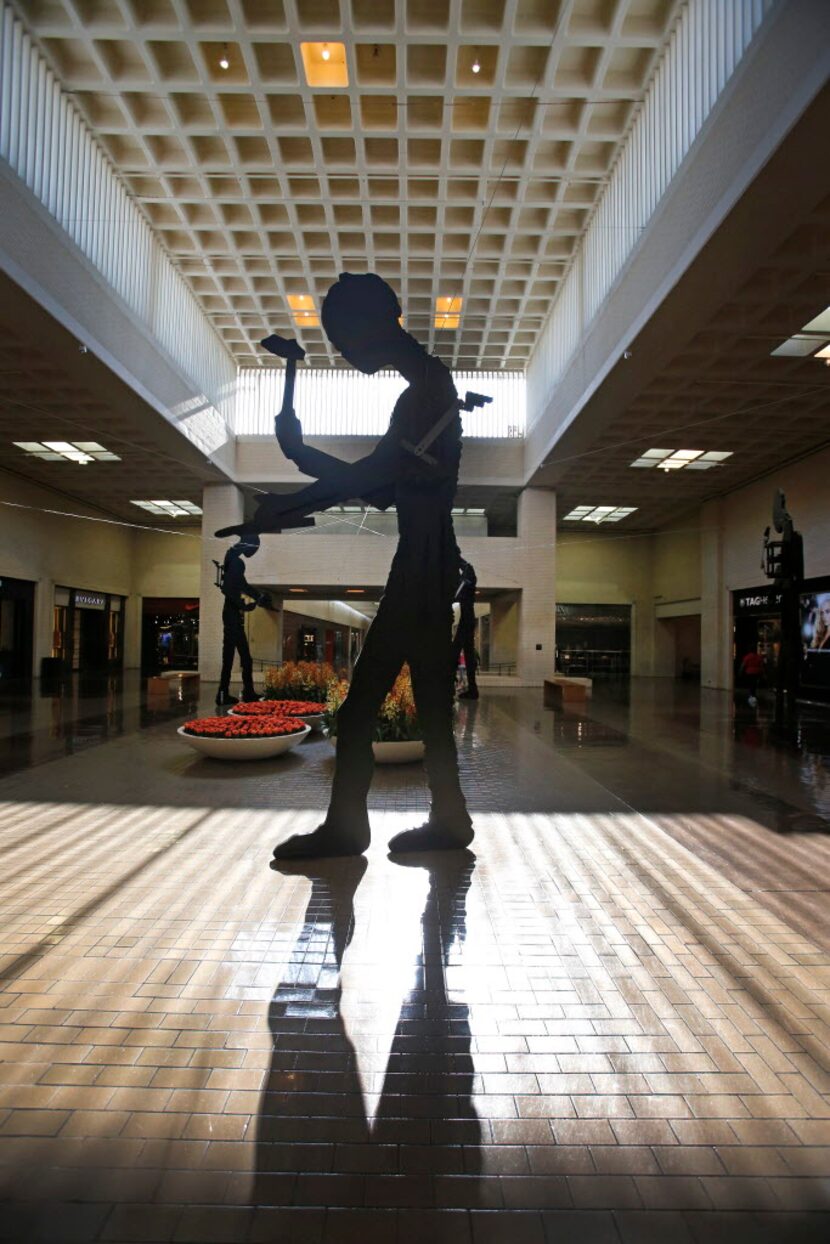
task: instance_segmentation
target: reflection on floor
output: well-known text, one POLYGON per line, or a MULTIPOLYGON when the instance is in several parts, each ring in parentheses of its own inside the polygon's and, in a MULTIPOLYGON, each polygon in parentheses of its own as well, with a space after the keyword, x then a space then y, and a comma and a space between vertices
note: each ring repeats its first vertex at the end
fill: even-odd
MULTIPOLYGON (((0 1009, 0 1239, 13 1240, 392 1242, 637 1244, 649 1241, 824 1241, 830 1228, 830 966, 826 940, 830 839, 819 833, 777 832, 776 815, 735 772, 745 761, 714 750, 715 724, 638 699, 624 705, 598 701, 582 724, 541 711, 537 691, 490 692, 458 718, 462 766, 477 822, 474 852, 395 864, 384 845, 425 803, 419 767, 379 772, 372 815, 375 840, 367 859, 275 874, 266 866, 274 841, 317 822, 332 764, 327 742, 313 738, 284 761, 210 766, 181 747, 170 722, 141 719, 100 745, 22 768, 0 781, 0 1009)), ((775 764, 764 795, 808 812, 803 789, 775 764)))

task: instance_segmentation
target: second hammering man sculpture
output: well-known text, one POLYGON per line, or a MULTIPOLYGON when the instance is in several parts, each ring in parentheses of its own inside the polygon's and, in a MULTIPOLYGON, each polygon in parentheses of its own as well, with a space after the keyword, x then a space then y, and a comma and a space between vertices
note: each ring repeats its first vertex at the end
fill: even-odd
POLYGON ((448 674, 452 659, 452 603, 458 586, 460 557, 451 520, 461 454, 461 409, 470 409, 486 400, 472 393, 460 402, 448 368, 400 326, 401 308, 391 287, 378 276, 343 274, 322 301, 321 320, 325 333, 347 361, 367 376, 392 367, 409 383, 395 405, 387 431, 370 454, 351 464, 305 444, 292 404, 294 360, 304 352, 272 337, 262 344, 288 359, 284 405, 276 420, 277 437, 284 454, 316 482, 291 494, 265 494, 251 523, 217 532, 219 536, 279 531, 304 524, 311 513, 356 498, 381 509, 396 506, 400 538, 382 600, 368 633, 345 701, 339 712, 336 763, 329 808, 323 823, 311 834, 295 835, 274 849, 276 860, 355 855, 366 851, 370 838, 367 798, 373 770, 372 737, 377 711, 405 661, 410 665, 414 693, 425 742, 425 759, 431 794, 431 810, 425 825, 397 834, 388 845, 393 852, 466 848, 473 839, 473 828, 460 785, 452 719, 452 686, 448 674))
POLYGON ((222 618, 223 624, 222 666, 216 702, 217 706, 230 706, 239 701, 229 693, 234 655, 239 653, 243 699, 247 701, 258 700, 253 681, 253 664, 245 629, 244 615, 259 606, 270 607, 271 603, 269 595, 253 588, 248 584, 242 559, 254 556, 259 548, 259 536, 251 532, 226 552, 221 568, 217 562, 217 584, 224 597, 222 618))

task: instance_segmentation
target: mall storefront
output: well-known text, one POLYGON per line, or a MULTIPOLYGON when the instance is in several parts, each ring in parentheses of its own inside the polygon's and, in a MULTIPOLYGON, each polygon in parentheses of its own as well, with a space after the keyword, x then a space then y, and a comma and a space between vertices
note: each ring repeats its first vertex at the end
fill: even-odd
MULTIPOLYGON (((770 583, 732 592, 734 686, 739 690, 742 685, 741 668, 745 655, 756 651, 764 661, 763 685, 774 686, 781 639, 781 594, 770 583)), ((803 698, 830 702, 830 576, 804 580, 800 596, 801 658, 799 666, 799 688, 803 698)))
POLYGON ((32 669, 35 583, 5 576, 0 579, 0 688, 14 680, 31 678, 32 669))
POLYGON ((120 671, 123 667, 124 615, 125 597, 86 589, 56 586, 54 590, 53 629, 51 660, 44 662, 44 673, 55 674, 74 672, 93 673, 120 671))

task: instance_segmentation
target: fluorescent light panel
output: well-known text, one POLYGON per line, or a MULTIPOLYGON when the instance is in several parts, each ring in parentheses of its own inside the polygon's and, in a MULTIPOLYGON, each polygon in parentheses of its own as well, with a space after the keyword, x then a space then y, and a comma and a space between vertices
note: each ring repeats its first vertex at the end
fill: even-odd
POLYGON ((169 501, 165 500, 134 500, 130 503, 148 512, 157 515, 167 517, 175 517, 201 515, 202 509, 190 501, 184 500, 169 501))
POLYGON ((668 450, 664 449, 649 449, 629 465, 641 469, 652 469, 657 467, 666 472, 684 469, 693 470, 707 470, 720 465, 728 458, 732 456, 732 451, 704 451, 693 449, 668 450))
POLYGON ((804 325, 801 330, 782 343, 771 352, 771 356, 786 357, 806 357, 812 355, 823 360, 829 356, 824 352, 830 340, 830 306, 804 325))
POLYGON ((597 524, 608 522, 618 522, 627 517, 632 513, 636 511, 638 507, 622 507, 606 505, 598 506, 582 505, 575 508, 565 515, 563 521, 582 521, 597 524))
POLYGON ((120 457, 112 453, 96 442, 84 442, 51 441, 47 442, 13 442, 14 445, 22 450, 28 455, 44 461, 71 461, 81 465, 96 461, 121 461, 120 457))

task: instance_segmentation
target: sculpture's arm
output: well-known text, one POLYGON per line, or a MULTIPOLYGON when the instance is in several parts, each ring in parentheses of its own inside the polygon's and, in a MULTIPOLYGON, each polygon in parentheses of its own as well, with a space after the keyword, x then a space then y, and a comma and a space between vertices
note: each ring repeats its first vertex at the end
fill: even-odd
POLYGON ((290 494, 268 493, 261 498, 254 522, 255 528, 261 532, 278 531, 289 525, 289 521, 355 498, 366 498, 395 482, 400 472, 400 433, 391 427, 372 452, 356 462, 345 462, 325 453, 320 455, 325 461, 325 471, 316 482, 290 494))

